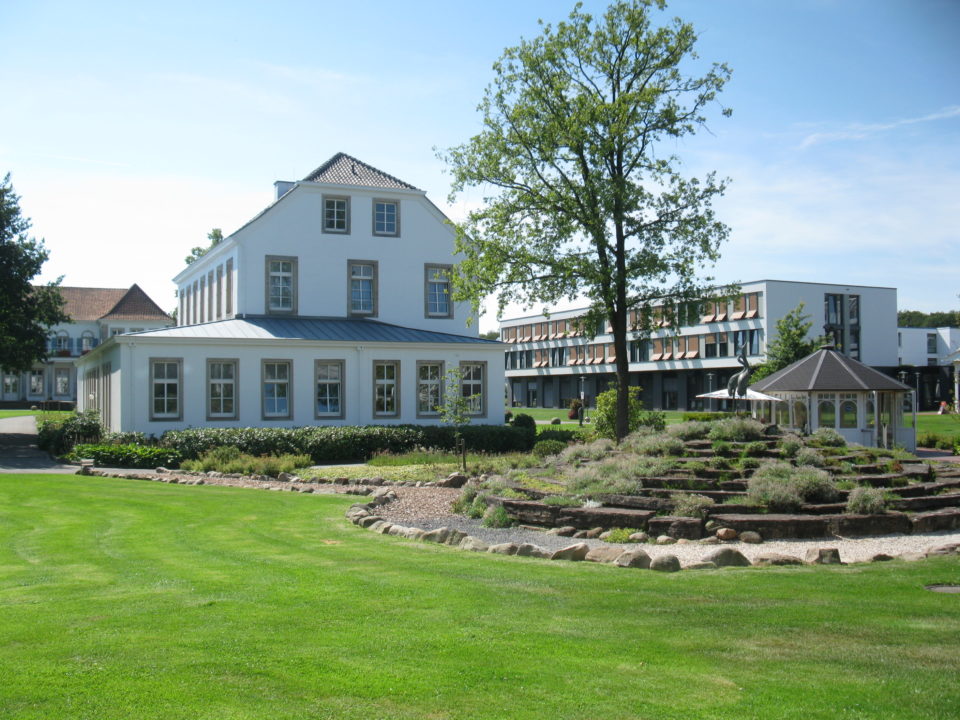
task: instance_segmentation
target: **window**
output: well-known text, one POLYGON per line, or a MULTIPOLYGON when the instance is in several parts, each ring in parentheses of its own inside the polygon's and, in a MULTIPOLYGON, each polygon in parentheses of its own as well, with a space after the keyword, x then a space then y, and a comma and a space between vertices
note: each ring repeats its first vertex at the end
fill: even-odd
POLYGON ((262 368, 262 415, 264 419, 288 419, 292 416, 290 387, 291 379, 291 361, 263 361, 262 368))
POLYGON ((751 329, 749 332, 749 348, 748 352, 751 356, 755 356, 759 355, 761 351, 760 349, 763 333, 763 329, 751 329))
POLYGON ((565 366, 567 363, 567 347, 556 347, 550 349, 550 366, 556 367, 565 366))
POLYGON ((486 415, 484 386, 485 362, 462 362, 460 366, 462 378, 461 383, 461 389, 462 397, 468 400, 470 415, 486 415))
POLYGON ((933 355, 937 354, 937 333, 929 333, 926 335, 927 353, 933 355))
POLYGON ((44 392, 44 379, 45 375, 43 369, 35 369, 30 372, 29 381, 29 390, 31 395, 42 395, 44 392))
POLYGON ((208 406, 207 415, 208 419, 236 419, 238 415, 237 410, 237 360, 220 360, 212 359, 207 361, 208 397, 208 406))
POLYGON ((151 369, 150 377, 151 387, 151 420, 171 419, 178 420, 182 418, 181 395, 181 359, 152 359, 150 363, 151 369))
POLYGON ((123 328, 111 328, 110 331, 110 335, 111 337, 123 334, 126 330, 123 328))
POLYGON ((322 199, 324 211, 323 220, 323 231, 327 233, 337 233, 348 234, 350 231, 350 220, 349 216, 350 202, 348 197, 325 196, 322 199))
POLYGON ((374 361, 374 416, 399 416, 399 361, 374 361))
POLYGON ((400 232, 399 209, 399 205, 397 201, 379 200, 373 200, 373 235, 399 236, 400 232))
POLYGON ((378 263, 374 261, 348 260, 349 290, 348 306, 350 315, 360 315, 374 317, 378 314, 377 279, 377 271, 378 263))
POLYGON ((268 313, 278 313, 297 314, 297 258, 281 256, 266 256, 266 307, 268 313))
POLYGON ((231 258, 226 261, 226 267, 225 271, 226 275, 226 313, 229 317, 233 312, 233 259, 231 258))
POLYGON ((425 265, 425 285, 426 317, 439 317, 448 318, 452 317, 452 305, 450 295, 450 265, 425 265))
POLYGON ((417 417, 438 415, 437 408, 442 401, 443 364, 439 362, 422 361, 417 363, 417 417))
POLYGON ((93 333, 90 331, 84 331, 81 337, 81 352, 86 353, 93 349, 96 345, 96 340, 93 333))
POLYGON ((70 338, 65 332, 59 332, 55 338, 55 350, 59 352, 68 352, 70 349, 70 338))
POLYGON ((19 375, 13 374, 5 374, 3 377, 3 391, 4 395, 19 395, 19 375))
POLYGON ((650 344, 649 340, 636 340, 630 342, 629 349, 629 361, 632 363, 645 362, 649 361, 650 351, 650 344))
POLYGON ((317 360, 315 364, 316 396, 315 414, 317 418, 344 418, 343 399, 343 386, 344 362, 339 360, 317 360))
POLYGON ((222 310, 223 306, 222 298, 223 280, 223 266, 219 265, 216 269, 216 317, 219 321, 223 316, 222 310))
POLYGON ((840 428, 858 428, 858 402, 856 393, 841 393, 840 398, 840 428))
POLYGON ((836 425, 836 414, 834 397, 832 393, 818 393, 818 427, 834 428, 836 425))

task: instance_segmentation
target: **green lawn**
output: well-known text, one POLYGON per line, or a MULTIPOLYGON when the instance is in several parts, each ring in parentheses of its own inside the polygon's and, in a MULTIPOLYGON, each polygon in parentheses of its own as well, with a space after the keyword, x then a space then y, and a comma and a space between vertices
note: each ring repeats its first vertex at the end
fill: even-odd
POLYGON ((370 533, 347 524, 342 513, 356 498, 61 476, 5 475, 0 484, 0 718, 165 718, 602 718, 953 718, 960 707, 960 603, 957 596, 926 592, 925 583, 960 582, 960 561, 954 558, 843 567, 738 569, 673 574, 477 554, 370 533))
POLYGON ((931 432, 950 437, 960 440, 960 415, 955 414, 943 415, 938 415, 935 413, 917 415, 917 433, 931 432))
POLYGON ((12 417, 31 416, 62 417, 72 414, 72 411, 51 411, 22 409, 0 409, 0 419, 12 417))

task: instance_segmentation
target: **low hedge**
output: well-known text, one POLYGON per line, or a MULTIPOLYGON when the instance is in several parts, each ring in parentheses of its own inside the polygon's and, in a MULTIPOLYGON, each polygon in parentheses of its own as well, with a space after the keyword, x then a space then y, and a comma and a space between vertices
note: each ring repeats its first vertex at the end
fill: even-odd
POLYGON ((161 466, 172 468, 178 468, 182 459, 180 452, 173 448, 127 444, 116 445, 110 444, 77 444, 73 449, 69 457, 76 462, 82 459, 92 459, 95 465, 101 467, 154 468, 161 466))
POLYGON ((692 421, 697 422, 703 422, 720 420, 735 416, 735 413, 725 412, 684 412, 682 416, 682 422, 688 422, 692 421))
MULTIPOLYGON (((400 453, 422 447, 453 450, 455 446, 456 429, 449 426, 429 426, 399 425, 395 426, 312 426, 296 428, 195 428, 164 433, 160 444, 178 451, 184 459, 197 459, 211 449, 222 446, 235 446, 242 452, 253 455, 308 454, 315 463, 325 463, 366 460, 374 454, 383 452, 400 453)), ((527 451, 534 445, 536 432, 528 428, 488 425, 468 425, 460 429, 469 451, 492 453, 527 451)))

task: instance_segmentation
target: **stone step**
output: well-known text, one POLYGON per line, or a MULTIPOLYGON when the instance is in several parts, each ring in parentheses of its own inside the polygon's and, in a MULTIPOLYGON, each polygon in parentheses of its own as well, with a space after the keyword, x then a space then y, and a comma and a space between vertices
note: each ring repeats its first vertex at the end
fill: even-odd
POLYGON ((942 494, 944 495, 912 497, 891 501, 891 506, 897 510, 914 512, 934 510, 943 508, 960 507, 960 494, 942 494))
POLYGON ((910 518, 902 513, 889 513, 881 515, 848 515, 842 514, 820 515, 758 514, 730 514, 711 515, 711 519, 727 527, 731 527, 739 532, 746 530, 755 530, 765 539, 808 538, 828 537, 833 535, 848 536, 866 536, 888 534, 904 534, 912 532, 913 526, 910 518))

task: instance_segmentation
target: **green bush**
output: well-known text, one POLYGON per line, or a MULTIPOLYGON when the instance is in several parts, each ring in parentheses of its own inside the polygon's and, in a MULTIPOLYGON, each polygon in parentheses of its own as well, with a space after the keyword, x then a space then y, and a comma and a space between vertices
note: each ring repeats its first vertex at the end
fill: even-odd
POLYGON ((846 512, 853 514, 881 514, 886 512, 887 508, 887 500, 885 492, 879 488, 865 487, 859 486, 850 491, 846 505, 846 512))
POLYGON ((567 415, 569 420, 575 420, 579 418, 579 410, 582 405, 581 399, 575 398, 570 401, 567 415))
POLYGON ((733 413, 715 412, 684 412, 682 415, 682 422, 711 422, 731 417, 735 417, 733 413))
POLYGON ((844 447, 847 441, 835 430, 831 428, 818 428, 809 438, 807 444, 816 447, 844 447))
POLYGON ((673 515, 681 517, 692 517, 703 518, 707 509, 715 506, 715 501, 711 498, 702 495, 694 494, 673 495, 674 505, 672 512, 673 515))
POLYGON ((550 506, 567 507, 578 507, 582 505, 582 502, 574 498, 564 495, 547 495, 540 501, 543 503, 550 506))
POLYGON ((804 502, 817 503, 828 503, 833 501, 839 496, 836 485, 828 473, 817 468, 809 467, 794 468, 786 462, 773 461, 762 464, 753 474, 748 481, 747 497, 749 502, 767 506, 772 512, 795 512, 804 502))
POLYGON ((924 432, 917 435, 917 446, 921 447, 952 451, 954 447, 955 442, 952 436, 944 435, 934 432, 924 432))
POLYGON ((502 505, 494 504, 489 507, 483 515, 482 526, 490 528, 504 528, 512 526, 513 522, 502 505))
POLYGON ((95 465, 101 467, 154 468, 161 466, 172 468, 178 468, 181 463, 181 457, 178 451, 168 448, 130 444, 121 445, 105 444, 79 444, 74 446, 69 456, 70 460, 92 459, 95 465))
POLYGON ((264 455, 256 456, 242 453, 234 446, 223 446, 210 451, 197 460, 186 460, 182 462, 182 468, 189 471, 202 472, 214 471, 223 473, 247 475, 265 475, 275 477, 282 472, 291 473, 296 469, 311 465, 310 456, 289 453, 277 456, 264 455))
MULTIPOLYGON (((628 390, 628 398, 627 431, 629 435, 642 427, 648 427, 661 431, 667 426, 664 413, 657 411, 645 412, 640 398, 641 388, 637 386, 630 386, 628 390)), ((593 414, 594 430, 599 437, 616 440, 616 417, 617 387, 615 383, 609 389, 597 395, 596 400, 596 408, 593 414)))
POLYGON ((764 439, 764 426, 758 421, 746 418, 733 417, 714 422, 708 435, 708 439, 733 442, 746 442, 764 439))
POLYGON ((560 425, 562 422, 561 418, 557 417, 555 417, 551 419, 550 424, 553 425, 560 425))
POLYGON ((706 438, 711 428, 709 423, 702 421, 688 421, 670 426, 667 430, 669 434, 684 441, 699 440, 706 438))
POLYGON ((125 445, 131 444, 142 445, 152 444, 147 439, 143 432, 112 432, 104 434, 101 439, 102 444, 125 445))
POLYGON ((801 438, 794 434, 789 434, 784 436, 780 443, 781 452, 784 457, 791 458, 795 457, 799 451, 805 447, 801 438))
POLYGON ((824 467, 826 463, 824 456, 817 450, 813 448, 808 448, 804 447, 795 454, 794 461, 797 466, 808 466, 820 468, 824 467))
POLYGON ((614 443, 610 440, 603 438, 587 444, 580 443, 569 446, 561 453, 560 458, 561 462, 574 463, 584 460, 599 460, 605 457, 611 453, 615 447, 614 443))
POLYGON ((533 447, 532 451, 535 456, 542 458, 559 454, 567 447, 566 443, 556 440, 539 440, 533 447))
POLYGON ((517 413, 513 419, 513 426, 519 428, 525 428, 536 429, 536 421, 531 415, 524 413, 517 413))
POLYGON ((729 442, 721 440, 716 440, 712 442, 711 447, 714 454, 720 456, 728 456, 733 454, 733 447, 729 442))
POLYGON ((619 544, 632 543, 637 541, 630 539, 630 536, 640 531, 634 528, 612 528, 605 539, 607 543, 619 544))
MULTIPOLYGON (((333 463, 365 460, 380 452, 403 453, 423 446, 452 452, 455 447, 456 428, 449 426, 401 426, 309 426, 297 428, 194 428, 163 433, 160 444, 178 450, 184 459, 196 459, 215 447, 233 446, 245 454, 256 455, 308 454, 314 463, 333 463)), ((528 428, 496 425, 468 425, 460 429, 469 451, 492 453, 529 451, 537 435, 528 428)))
POLYGON ((830 503, 836 501, 839 495, 835 483, 826 471, 813 467, 800 467, 795 469, 791 477, 791 482, 805 502, 812 503, 830 503))
POLYGON ((623 442, 624 447, 640 455, 671 456, 679 457, 685 453, 685 446, 682 440, 671 435, 651 435, 630 435, 623 442))
POLYGON ((558 429, 554 426, 542 425, 538 425, 536 440, 557 440, 568 444, 572 442, 583 441, 592 434, 592 430, 588 428, 584 428, 558 429))
POLYGON ((742 449, 741 457, 759 457, 764 455, 767 450, 767 444, 761 441, 755 441, 751 442, 748 442, 742 449))
POLYGON ((472 485, 468 485, 463 488, 457 499, 452 506, 453 512, 457 514, 467 514, 471 506, 479 491, 477 487, 472 485))
POLYGON ((55 455, 67 454, 73 446, 78 443, 96 444, 100 441, 103 430, 97 410, 88 410, 77 413, 73 413, 65 417, 38 417, 37 421, 38 439, 38 447, 55 455))

